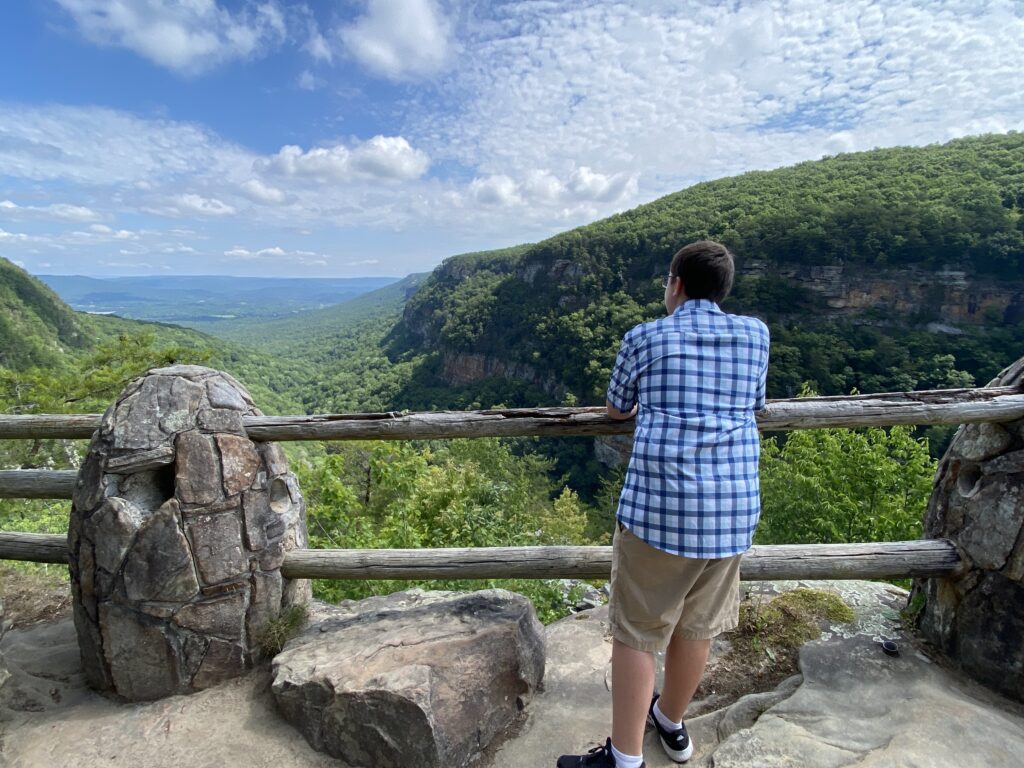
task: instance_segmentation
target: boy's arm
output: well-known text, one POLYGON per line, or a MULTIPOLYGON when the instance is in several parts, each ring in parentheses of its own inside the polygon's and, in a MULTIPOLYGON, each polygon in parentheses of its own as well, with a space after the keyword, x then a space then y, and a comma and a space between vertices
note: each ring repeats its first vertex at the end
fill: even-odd
POLYGON ((635 372, 636 365, 634 351, 627 334, 620 346, 612 372, 606 395, 606 410, 610 418, 617 420, 625 420, 631 418, 636 414, 638 407, 638 390, 635 372))
POLYGON ((638 408, 636 404, 627 412, 620 411, 612 402, 606 400, 606 407, 608 416, 614 420, 626 420, 632 418, 636 415, 638 408))
POLYGON ((755 411, 762 410, 766 404, 766 385, 769 356, 770 341, 769 340, 768 330, 765 325, 763 331, 765 339, 765 350, 763 362, 760 370, 754 408, 755 411))

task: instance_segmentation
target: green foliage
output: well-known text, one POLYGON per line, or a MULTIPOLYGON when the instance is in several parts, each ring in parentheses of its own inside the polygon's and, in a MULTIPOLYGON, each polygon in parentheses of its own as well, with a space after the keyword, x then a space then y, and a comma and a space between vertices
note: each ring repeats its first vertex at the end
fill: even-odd
POLYGON ((58 364, 65 354, 83 348, 87 342, 72 311, 47 287, 4 258, 0 257, 0 367, 13 368, 58 364))
MULTIPOLYGON (((516 456, 510 446, 493 438, 422 444, 398 443, 346 444, 328 455, 296 468, 306 495, 310 537, 314 546, 356 548, 478 547, 584 543, 587 515, 577 496, 570 489, 557 489, 548 477, 549 463, 532 455, 516 456)), ((481 583, 460 580, 412 582, 317 582, 316 594, 331 600, 358 598, 417 586, 446 589, 481 588, 481 583)), ((533 599, 540 615, 548 620, 564 614, 564 602, 557 582, 519 580, 485 582, 524 593, 533 599)))
POLYGON ((276 617, 268 622, 258 634, 257 642, 262 652, 268 657, 273 657, 280 653, 286 643, 300 632, 307 622, 308 614, 305 605, 293 605, 283 611, 276 617))
POLYGON ((937 463, 930 458, 926 441, 913 438, 910 428, 897 426, 891 428, 798 430, 788 434, 782 446, 776 436, 763 440, 761 465, 762 515, 755 539, 758 543, 829 543, 907 540, 919 537, 937 463))

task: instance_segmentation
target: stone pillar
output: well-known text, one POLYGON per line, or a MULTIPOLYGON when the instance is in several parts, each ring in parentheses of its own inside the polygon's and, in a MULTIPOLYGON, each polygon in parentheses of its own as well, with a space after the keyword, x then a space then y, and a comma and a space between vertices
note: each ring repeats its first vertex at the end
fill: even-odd
POLYGON ((75 623, 86 677, 94 688, 135 702, 202 690, 241 673, 258 658, 260 630, 288 604, 308 600, 309 582, 284 580, 279 571, 287 549, 306 546, 305 510, 298 486, 278 445, 249 441, 243 426, 243 416, 261 415, 246 390, 230 375, 195 365, 152 370, 129 385, 105 414, 77 478, 69 530, 69 551, 75 623))
MULTIPOLYGON (((960 428, 940 463, 925 520, 925 537, 950 539, 958 545, 968 567, 958 578, 917 580, 911 603, 925 601, 918 620, 921 633, 977 680, 1005 695, 1024 701, 1024 418, 1013 423, 966 425, 960 428)), ((1024 390, 1024 358, 1002 372, 989 386, 1016 386, 1024 390)))

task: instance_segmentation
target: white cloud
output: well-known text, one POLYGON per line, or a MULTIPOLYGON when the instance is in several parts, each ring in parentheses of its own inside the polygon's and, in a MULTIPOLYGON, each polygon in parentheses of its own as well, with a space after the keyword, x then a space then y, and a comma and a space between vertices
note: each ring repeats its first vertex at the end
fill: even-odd
POLYGON ((254 251, 240 246, 236 246, 224 252, 224 256, 233 261, 244 261, 267 260, 274 262, 286 261, 298 263, 307 266, 326 266, 328 262, 327 257, 310 251, 300 250, 288 250, 279 246, 272 246, 259 249, 254 251))
POLYGON ((574 170, 564 182, 547 170, 528 171, 520 182, 506 175, 499 174, 473 179, 467 190, 470 198, 477 203, 488 206, 533 208, 538 209, 555 207, 564 216, 594 211, 591 203, 617 203, 635 196, 637 189, 637 176, 624 173, 609 175, 596 172, 586 166, 574 170))
POLYGON ((422 151, 412 148, 404 137, 387 137, 378 135, 354 148, 352 155, 352 165, 355 170, 371 177, 399 179, 413 179, 421 177, 429 167, 429 157, 422 151))
POLYGON ((508 176, 501 174, 482 178, 475 178, 469 186, 469 194, 475 201, 484 205, 509 206, 517 204, 521 202, 518 192, 516 183, 508 176))
POLYGON ((26 269, 26 265, 25 262, 18 260, 11 260, 11 264, 12 263, 22 269, 26 269))
POLYGON ((323 81, 318 78, 309 70, 304 70, 298 77, 296 80, 296 84, 300 89, 308 91, 314 91, 323 85, 323 81))
POLYGON ((592 171, 589 167, 584 166, 575 170, 569 180, 569 189, 578 199, 605 202, 615 202, 627 197, 635 195, 637 188, 637 179, 636 175, 621 173, 610 176, 592 171))
MULTIPOLYGON (((153 264, 146 262, 112 261, 101 259, 96 262, 105 267, 136 269, 154 269, 153 264)), ((122 254, 125 255, 132 255, 130 254, 122 254)))
POLYGON ((255 202, 270 205, 277 205, 285 202, 286 196, 284 192, 257 179, 249 179, 240 186, 241 193, 255 202))
POLYGON ((229 216, 236 213, 236 209, 216 198, 206 198, 194 193, 184 193, 176 196, 171 205, 155 211, 171 215, 183 216, 220 217, 229 216))
POLYGON ((356 177, 401 180, 419 179, 427 170, 431 161, 425 153, 412 147, 404 137, 376 136, 367 141, 350 147, 341 144, 328 147, 319 147, 304 151, 298 146, 286 145, 273 157, 256 162, 256 167, 261 170, 282 175, 327 181, 345 181, 356 177))
MULTIPOLYGON (((353 43, 346 54, 387 77, 410 79, 434 72, 444 76, 386 89, 385 101, 353 79, 331 95, 331 113, 305 123, 300 139, 279 139, 280 151, 267 156, 225 139, 202 125, 99 108, 0 104, 0 220, 8 229, 0 237, 8 251, 26 259, 34 246, 79 252, 83 234, 64 233, 59 221, 77 221, 98 249, 116 241, 114 224, 143 211, 175 216, 189 233, 136 233, 153 254, 178 243, 225 260, 224 251, 255 236, 280 245, 287 255, 255 257, 250 266, 263 270, 272 258, 331 259, 321 254, 288 250, 302 231, 323 251, 326 235, 359 240, 345 251, 373 257, 371 241, 392 244, 391 232, 430 231, 430 259, 462 247, 531 240, 619 211, 704 179, 879 146, 926 144, 976 132, 1024 129, 1024 112, 1015 63, 1024 59, 1024 4, 999 0, 969 6, 962 0, 850 0, 822 13, 820 0, 754 0, 742 3, 681 3, 662 0, 631 4, 601 0, 461 5, 446 20, 437 9, 457 3, 428 3, 370 3, 345 33, 317 31, 311 14, 290 3, 287 14, 267 18, 268 40, 297 17, 295 45, 307 45, 299 64, 282 75, 285 85, 308 65, 311 78, 328 77, 329 52, 338 65, 342 39, 353 43), (337 137, 359 123, 343 112, 360 107, 385 135, 337 137), (417 10, 429 17, 419 38, 402 29, 417 10), (89 231, 88 223, 109 223, 111 233, 89 231)), ((235 21, 249 19, 257 7, 246 0, 214 6, 211 0, 189 0, 188 7, 229 8, 235 21)))
POLYGON ((32 239, 30 236, 24 233, 12 233, 0 228, 0 242, 26 242, 32 239))
POLYGON ((60 203, 43 206, 25 206, 19 205, 10 200, 1 200, 0 205, 0 215, 5 215, 10 218, 19 217, 33 217, 81 223, 97 220, 99 216, 95 211, 83 206, 60 203))
MULTIPOLYGON (((1003 0, 967 7, 961 1, 851 0, 822 13, 821 0, 754 0, 742 3, 623 3, 551 0, 543 3, 492 4, 490 18, 464 21, 458 29, 461 53, 443 82, 412 99, 403 133, 440 165, 450 162, 474 169, 479 179, 502 175, 514 179, 523 201, 536 201, 531 220, 543 222, 542 200, 565 202, 561 184, 599 216, 700 181, 758 168, 771 168, 831 153, 902 144, 926 144, 971 132, 1024 128, 1024 110, 1012 63, 1024 59, 1024 5, 1003 0), (433 103, 458 98, 459 110, 437 110, 433 103)), ((491 188, 494 199, 512 199, 491 188)))
POLYGON ((286 37, 287 31, 283 13, 274 2, 246 2, 237 12, 222 7, 214 0, 113 0, 56 0, 74 20, 83 36, 95 44, 127 48, 159 66, 184 74, 196 74, 225 61, 260 55, 286 37))
POLYGON ((448 23, 433 0, 368 0, 366 13, 352 24, 340 29, 338 34, 352 56, 372 73, 394 80, 413 79, 435 74, 443 69, 448 62, 451 51, 448 23))
POLYGON ((90 237, 97 236, 106 239, 116 239, 121 240, 138 239, 138 233, 123 229, 116 230, 106 225, 100 224, 94 224, 89 227, 87 232, 75 232, 71 234, 82 237, 90 237))
POLYGON ((311 27, 308 40, 303 49, 315 60, 331 63, 334 57, 330 46, 314 23, 311 27))
POLYGON ((173 179, 205 174, 218 179, 231 178, 243 172, 248 177, 254 155, 191 123, 143 119, 125 112, 96 107, 51 106, 30 107, 0 104, 0 175, 36 181, 59 180, 70 183, 94 186, 136 185, 140 192, 149 191, 173 179))

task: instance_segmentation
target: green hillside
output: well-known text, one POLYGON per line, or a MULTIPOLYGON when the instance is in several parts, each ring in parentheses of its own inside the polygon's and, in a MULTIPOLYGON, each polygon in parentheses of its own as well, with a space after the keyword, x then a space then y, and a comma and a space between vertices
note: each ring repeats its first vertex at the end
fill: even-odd
POLYGON ((88 337, 84 335, 76 314, 69 308, 46 286, 6 259, 0 256, 0 367, 13 368, 56 364, 68 353, 84 349, 88 344, 88 337))
MULTIPOLYGON (((457 354, 479 355, 547 373, 581 402, 600 403, 621 334, 634 324, 662 313, 660 279, 678 246, 702 237, 721 240, 737 253, 739 277, 725 310, 757 314, 768 322, 774 336, 769 396, 793 396, 805 380, 824 394, 938 387, 985 380, 1024 350, 1021 321, 1024 313, 1024 133, 967 138, 936 147, 887 149, 838 156, 767 172, 756 172, 697 185, 622 214, 562 234, 508 256, 477 256, 471 265, 453 258, 437 269, 408 304, 400 332, 411 340, 406 348, 434 353, 422 366, 440 373, 440 359, 457 354), (926 297, 911 309, 836 313, 821 294, 807 289, 799 274, 826 267, 840 267, 844 278, 926 281, 926 297), (936 330, 946 320, 941 309, 959 299, 951 269, 1000 293, 1003 309, 986 311, 969 324, 936 330)), ((406 389, 403 404, 417 405, 418 391, 406 389)), ((535 397, 523 391, 522 404, 535 397)))

